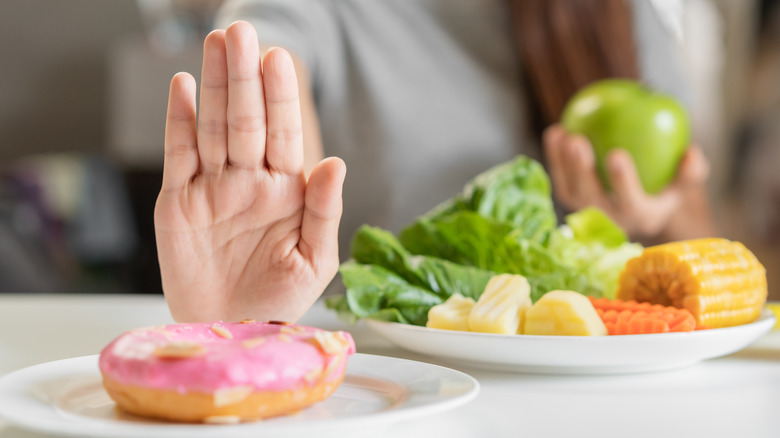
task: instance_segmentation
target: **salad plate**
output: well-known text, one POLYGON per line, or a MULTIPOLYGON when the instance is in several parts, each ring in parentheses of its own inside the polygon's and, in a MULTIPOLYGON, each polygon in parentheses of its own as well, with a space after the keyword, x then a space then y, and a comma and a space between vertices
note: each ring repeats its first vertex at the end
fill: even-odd
POLYGON ((368 326, 378 334, 399 347, 414 352, 443 359, 447 363, 495 370, 534 373, 559 374, 599 374, 630 373, 665 370, 686 366, 708 359, 724 356, 741 350, 771 330, 776 320, 774 314, 766 308, 756 322, 733 327, 673 333, 591 337, 567 336, 505 335, 444 330, 370 319, 365 320, 368 326))
POLYGON ((409 360, 357 353, 349 359, 344 381, 331 397, 294 415, 235 425, 179 424, 141 418, 120 411, 103 388, 97 363, 98 355, 79 357, 41 364, 17 371, 0 378, 0 416, 16 426, 39 432, 82 437, 214 437, 267 437, 312 436, 325 437, 374 436, 395 422, 426 416, 455 408, 473 399, 479 391, 479 382, 464 373, 443 367, 409 360))

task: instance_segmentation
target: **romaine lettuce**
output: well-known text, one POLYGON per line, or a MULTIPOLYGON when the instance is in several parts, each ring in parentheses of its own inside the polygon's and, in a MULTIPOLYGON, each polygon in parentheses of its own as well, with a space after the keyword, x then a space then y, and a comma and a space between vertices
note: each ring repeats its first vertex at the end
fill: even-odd
POLYGON ((352 260, 341 265, 340 272, 347 290, 345 296, 328 298, 327 305, 344 316, 369 317, 421 325, 427 322, 427 310, 456 293, 478 298, 491 276, 497 273, 514 273, 526 276, 531 286, 531 296, 534 301, 550 290, 573 290, 588 295, 613 297, 618 276, 628 259, 639 254, 643 247, 629 242, 625 233, 600 210, 591 207, 568 215, 565 224, 557 226, 548 177, 540 163, 521 156, 475 177, 460 194, 436 207, 401 231, 398 237, 387 231, 367 226, 361 227, 352 239, 352 260))

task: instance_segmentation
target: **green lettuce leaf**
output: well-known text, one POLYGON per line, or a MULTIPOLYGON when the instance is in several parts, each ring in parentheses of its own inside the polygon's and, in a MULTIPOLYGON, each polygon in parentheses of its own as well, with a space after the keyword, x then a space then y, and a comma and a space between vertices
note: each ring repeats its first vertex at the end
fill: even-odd
POLYGON ((367 317, 419 325, 424 325, 427 321, 427 313, 430 307, 443 302, 442 298, 434 292, 412 284, 390 271, 380 266, 346 262, 340 266, 339 272, 346 287, 346 300, 350 310, 359 318, 367 317))
POLYGON ((410 284, 427 289, 444 300, 453 294, 460 294, 467 297, 478 298, 487 283, 494 273, 473 266, 469 266, 442 259, 434 256, 422 255, 414 255, 405 248, 392 233, 379 228, 363 225, 356 233, 352 241, 352 256, 354 261, 358 263, 379 266, 392 272, 400 277, 410 284))
POLYGON ((505 223, 517 230, 526 238, 543 242, 549 232, 556 227, 557 219, 551 196, 550 181, 542 165, 526 156, 519 156, 513 160, 498 165, 477 176, 465 186, 460 194, 434 208, 421 219, 436 221, 458 211, 471 211, 500 223, 505 223))
POLYGON ((590 207, 566 216, 566 224, 560 227, 550 240, 549 251, 568 261, 573 271, 581 272, 587 279, 588 286, 582 293, 599 297, 614 298, 617 287, 619 275, 628 260, 641 254, 644 246, 630 242, 624 231, 600 210, 590 207))
POLYGON ((351 314, 358 318, 365 317, 421 325, 426 324, 428 309, 444 301, 454 293, 477 299, 494 273, 474 267, 460 264, 430 256, 414 255, 404 248, 392 233, 375 227, 363 226, 356 233, 352 240, 353 260, 344 263, 338 268, 347 291, 344 296, 330 297, 325 305, 338 312, 343 321, 352 322, 351 314))
POLYGON ((616 224, 600 209, 593 207, 588 207, 566 216, 566 223, 573 233, 573 238, 578 241, 586 244, 591 243, 597 243, 610 248, 619 246, 629 241, 625 232, 616 224))
POLYGON ((522 156, 491 169, 472 180, 460 194, 441 204, 402 230, 398 236, 376 227, 362 226, 352 239, 352 260, 343 264, 340 269, 347 291, 345 296, 328 298, 327 305, 344 317, 367 317, 423 325, 427 320, 427 310, 456 293, 477 299, 491 277, 497 273, 523 274, 529 281, 533 302, 550 290, 572 290, 597 297, 614 295, 619 274, 627 260, 641 253, 642 246, 629 242, 625 233, 599 209, 585 209, 567 216, 565 225, 558 226, 551 196, 549 179, 539 163, 522 156))
POLYGON ((531 239, 525 239, 520 231, 505 223, 500 223, 470 211, 459 211, 434 221, 424 218, 403 230, 400 236, 402 244, 413 253, 432 256, 494 272, 519 274, 526 276, 531 287, 531 296, 534 301, 546 292, 557 289, 578 290, 585 290, 588 286, 587 278, 583 273, 573 270, 572 266, 547 249, 543 244, 531 239))

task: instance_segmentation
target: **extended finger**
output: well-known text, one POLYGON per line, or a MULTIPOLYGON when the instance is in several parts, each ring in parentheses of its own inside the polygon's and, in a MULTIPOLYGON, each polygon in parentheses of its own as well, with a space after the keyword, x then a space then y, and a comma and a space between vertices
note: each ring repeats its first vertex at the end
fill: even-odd
POLYGON ((598 176, 595 165, 595 156, 592 148, 587 138, 581 135, 569 135, 565 141, 566 153, 569 157, 569 172, 568 179, 569 189, 574 203, 575 210, 587 206, 596 206, 603 207, 606 196, 601 182, 598 176))
POLYGON ((266 131, 266 117, 264 103, 259 45, 254 27, 247 22, 239 21, 228 27, 225 35, 228 72, 228 99, 227 114, 228 136, 228 161, 230 165, 246 168, 255 168, 264 163, 266 131))
POLYGON ((698 186, 703 184, 709 176, 710 169, 709 162, 700 147, 692 145, 683 156, 679 165, 677 175, 673 184, 681 186, 698 186))
POLYGON ((339 263, 338 246, 338 231, 342 210, 342 190, 346 169, 343 160, 332 157, 322 161, 313 169, 308 182, 305 197, 305 205, 301 228, 301 236, 299 244, 299 249, 304 257, 309 260, 316 272, 330 275, 334 275, 339 263))
POLYGON ((543 134, 543 148, 554 192, 560 202, 567 203, 570 197, 567 183, 565 166, 562 160, 562 143, 566 135, 566 130, 559 124, 548 127, 543 134))
POLYGON ((641 183, 637 170, 629 153, 621 149, 617 149, 612 151, 608 154, 606 166, 607 174, 612 190, 615 195, 614 199, 618 209, 627 212, 632 212, 636 210, 638 205, 641 205, 644 199, 648 197, 641 183))
POLYGON ((202 171, 209 173, 217 173, 223 169, 227 160, 227 119, 226 115, 228 100, 228 79, 225 40, 225 30, 215 30, 206 37, 204 45, 200 100, 198 122, 198 149, 202 171))
POLYGON ((303 169, 303 152, 302 123, 298 87, 294 64, 290 54, 282 49, 276 48, 269 51, 266 55, 263 62, 263 79, 266 103, 267 125, 266 160, 268 167, 284 173, 293 174, 300 173, 303 169))
POLYGON ((162 190, 177 190, 187 185, 198 171, 198 157, 196 137, 196 121, 195 92, 196 86, 194 78, 186 73, 179 73, 173 77, 170 87, 165 134, 165 146, 163 180, 162 185, 162 190))

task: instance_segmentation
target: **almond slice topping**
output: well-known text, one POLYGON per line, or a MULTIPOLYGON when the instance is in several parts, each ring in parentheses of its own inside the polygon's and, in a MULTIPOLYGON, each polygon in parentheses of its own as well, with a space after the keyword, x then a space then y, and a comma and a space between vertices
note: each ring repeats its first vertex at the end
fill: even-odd
POLYGON ((206 350, 204 346, 193 342, 183 341, 172 341, 163 346, 156 347, 153 354, 157 357, 165 359, 184 359, 199 356, 205 354, 206 350))
POLYGON ((218 408, 241 402, 254 392, 254 387, 246 385, 230 388, 220 389, 214 392, 213 399, 213 405, 218 408))
POLYGON ((316 331, 314 334, 314 339, 325 354, 337 355, 344 352, 346 343, 343 336, 339 333, 326 331, 316 331))
POLYGON ((267 341, 265 337, 258 337, 254 338, 248 339, 242 342, 242 346, 247 349, 249 349, 254 348, 263 344, 267 341))
POLYGON ((253 319, 245 319, 238 322, 241 324, 252 324, 257 322, 253 319))
POLYGON ((311 384, 314 382, 322 375, 323 371, 322 367, 315 367, 303 375, 303 379, 309 384, 311 384))
POLYGON ((224 339, 233 339, 233 336, 231 332, 226 328, 225 327, 215 324, 211 326, 211 331, 213 332, 220 337, 224 339))
POLYGON ((301 326, 289 327, 291 326, 283 326, 279 328, 280 333, 291 334, 301 334, 306 332, 305 328, 301 326))
POLYGON ((323 372, 323 373, 326 377, 332 375, 340 365, 342 361, 342 357, 338 356, 334 356, 327 365, 323 372))

